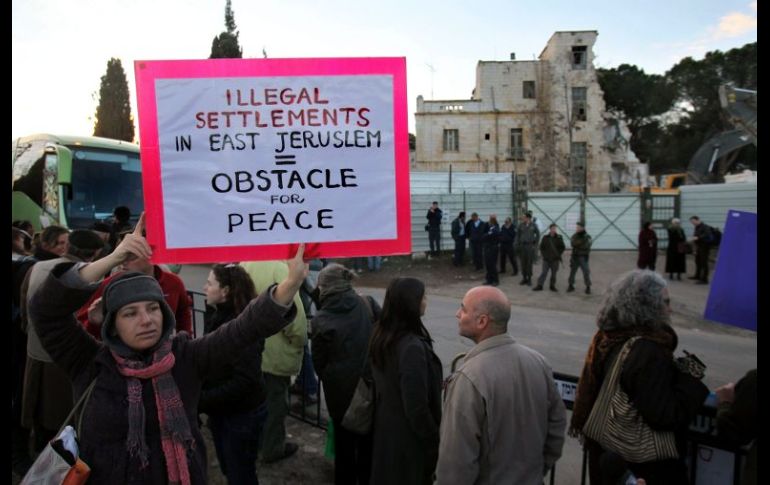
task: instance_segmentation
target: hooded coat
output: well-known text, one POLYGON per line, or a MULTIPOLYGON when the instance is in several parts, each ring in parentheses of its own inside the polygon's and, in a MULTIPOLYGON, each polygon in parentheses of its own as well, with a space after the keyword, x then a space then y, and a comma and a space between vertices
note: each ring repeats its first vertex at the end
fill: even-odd
POLYGON ((350 403, 359 379, 364 372, 369 341, 374 321, 380 313, 380 307, 373 298, 359 296, 352 288, 343 292, 333 294, 321 301, 321 306, 313 320, 312 347, 313 365, 323 384, 326 402, 329 413, 335 424, 340 423, 350 403), (373 318, 364 301, 365 297, 372 308, 373 318))

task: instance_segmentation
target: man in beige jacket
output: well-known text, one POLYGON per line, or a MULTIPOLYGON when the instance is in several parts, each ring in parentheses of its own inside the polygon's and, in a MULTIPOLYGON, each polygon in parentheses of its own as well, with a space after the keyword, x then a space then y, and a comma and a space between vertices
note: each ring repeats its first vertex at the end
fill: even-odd
POLYGON ((475 287, 467 292, 457 313, 460 335, 472 339, 476 344, 467 354, 460 368, 451 376, 447 389, 440 431, 440 447, 436 474, 438 484, 541 484, 544 476, 562 454, 567 412, 554 383, 551 367, 541 354, 514 341, 506 332, 512 304, 501 290, 493 287, 475 287))

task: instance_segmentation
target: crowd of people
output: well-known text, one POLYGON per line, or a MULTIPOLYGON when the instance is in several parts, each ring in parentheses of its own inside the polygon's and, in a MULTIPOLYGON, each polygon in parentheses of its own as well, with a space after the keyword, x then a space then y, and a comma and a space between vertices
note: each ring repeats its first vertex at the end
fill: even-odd
MULTIPOLYGON (((452 263, 456 268, 464 265, 466 246, 470 248, 472 264, 477 271, 486 270, 484 285, 499 286, 501 274, 507 274, 507 267, 510 262, 511 276, 523 275, 520 284, 532 286, 533 267, 537 259, 542 259, 542 270, 533 291, 541 291, 549 272, 551 276, 549 287, 550 291, 558 291, 556 284, 558 271, 566 245, 556 223, 549 225, 547 233, 541 236, 541 230, 530 210, 520 216, 518 226, 511 217, 506 217, 502 226, 498 222, 496 214, 491 214, 487 221, 482 221, 477 212, 472 213, 470 219, 466 221, 466 212, 462 210, 451 223, 451 236, 455 242, 452 263)), ((572 255, 570 259, 570 274, 567 291, 574 291, 574 277, 579 268, 583 273, 586 293, 590 294, 591 281, 588 263, 592 240, 585 230, 585 224, 578 220, 575 225, 575 231, 570 240, 572 255)), ((440 210, 434 201, 435 210, 440 210)))
MULTIPOLYGON (((498 262, 503 273, 507 263, 530 285, 536 244, 544 267, 533 290, 542 290, 549 271, 552 291, 566 244, 553 223, 542 238, 530 212, 523 215, 518 226, 508 217, 500 227, 494 215, 483 223, 474 212, 466 224, 463 212, 452 222, 456 264, 462 264, 466 238, 471 242, 474 265, 486 264, 486 284, 467 291, 456 313, 458 333, 475 344, 447 377, 423 319, 428 303, 425 285, 418 277, 396 277, 389 283, 382 304, 355 291, 356 270, 333 262, 322 267, 316 281, 309 280, 302 244, 292 260, 213 264, 204 287, 207 305, 204 335, 191 339, 191 305, 181 278, 150 262, 152 252, 145 238, 143 215, 132 229, 116 220, 118 235, 108 226, 72 231, 52 225, 36 235, 31 228, 13 227, 14 295, 13 469, 22 476, 32 463, 31 445, 37 452, 58 433, 73 405, 88 390, 78 429, 81 457, 92 468, 89 483, 206 483, 208 471, 201 424, 210 427, 220 468, 230 484, 258 483, 257 462, 272 463, 293 456, 298 445, 286 440, 285 422, 292 377, 305 373, 299 392, 318 375, 334 432, 335 484, 455 484, 540 483, 561 456, 566 434, 580 438, 588 453, 591 483, 616 483, 630 474, 647 483, 686 483, 686 429, 709 393, 702 381, 706 367, 694 356, 675 357, 679 339, 670 322, 670 299, 665 278, 646 268, 625 273, 610 285, 599 311, 596 332, 587 352, 570 423, 546 357, 511 336, 511 301, 498 287, 498 262), (605 442, 586 435, 586 426, 620 360, 619 389, 650 429, 672 434, 675 453, 634 462, 605 442), (364 433, 347 428, 343 420, 361 379, 372 384, 374 398, 371 430, 364 433)), ((756 413, 756 374, 755 370, 739 383, 718 389, 720 429, 740 446, 757 438, 747 413, 756 413)), ((577 269, 582 270, 586 293, 590 293, 590 239, 581 220, 570 240, 572 251, 567 291, 573 291, 577 269)), ((687 243, 677 223, 671 225, 674 236, 687 243)), ((696 239, 709 238, 696 219, 696 239)), ((672 260, 669 277, 685 271, 672 260)))
MULTIPOLYGON (((533 266, 536 260, 542 260, 542 270, 533 291, 543 291, 545 280, 550 272, 549 290, 556 292, 557 273, 562 262, 562 255, 567 247, 556 223, 549 224, 547 233, 541 235, 541 226, 534 217, 532 211, 526 211, 520 218, 518 225, 514 224, 511 218, 507 217, 503 226, 498 225, 497 214, 491 214, 487 221, 483 221, 476 212, 471 213, 470 219, 466 221, 466 212, 462 211, 451 221, 451 236, 454 242, 452 263, 456 268, 464 265, 466 248, 470 248, 472 265, 477 272, 486 269, 485 284, 499 286, 499 274, 506 274, 507 263, 511 262, 512 276, 522 274, 521 285, 532 285, 533 266)), ((695 253, 695 274, 689 277, 699 284, 708 284, 710 250, 719 244, 718 230, 702 222, 697 215, 689 218, 694 227, 692 238, 687 238, 678 218, 672 218, 665 228, 668 234, 665 269, 671 279, 681 280, 681 274, 686 272, 686 254, 695 253)), ((593 240, 585 230, 585 221, 576 221, 575 231, 570 238, 571 254, 567 293, 574 291, 575 276, 578 269, 583 273, 586 295, 591 293, 589 258, 593 240)), ((658 236, 651 221, 647 221, 642 226, 637 239, 638 256, 637 268, 655 271, 658 254, 658 236)), ((430 249, 429 256, 438 256, 440 251, 441 220, 443 213, 435 200, 427 213, 430 249)))

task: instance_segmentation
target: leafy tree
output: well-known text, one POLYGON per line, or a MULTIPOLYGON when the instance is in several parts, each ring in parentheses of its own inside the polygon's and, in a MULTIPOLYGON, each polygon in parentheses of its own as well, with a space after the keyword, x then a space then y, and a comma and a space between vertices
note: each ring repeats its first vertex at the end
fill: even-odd
POLYGON ((227 0, 225 12, 225 21, 226 31, 213 39, 211 53, 209 58, 213 59, 218 58, 242 58, 242 49, 239 45, 237 27, 234 18, 234 14, 231 8, 231 0, 227 0))
POLYGON ((656 155, 656 145, 661 133, 660 122, 657 118, 671 109, 677 93, 663 76, 646 73, 637 67, 629 64, 623 64, 614 69, 598 69, 598 79, 604 94, 605 104, 608 110, 621 114, 627 123, 631 134, 631 148, 641 161, 650 163, 656 155))
POLYGON ((632 132, 642 126, 650 123, 655 116, 660 115, 668 111, 672 106, 676 96, 676 92, 663 76, 653 74, 649 75, 634 65, 622 64, 616 68, 610 69, 598 69, 599 82, 604 93, 605 104, 609 110, 620 112, 624 114, 632 132))
MULTIPOLYGON (((730 81, 740 88, 757 89, 757 42, 724 52, 716 51, 707 53, 702 60, 697 61, 689 57, 683 59, 662 76, 647 74, 636 66, 624 64, 612 69, 598 69, 598 76, 608 110, 621 113, 627 122, 632 135, 631 148, 640 160, 649 164, 651 173, 657 174, 674 171, 683 171, 687 169, 690 159, 704 142, 717 133, 734 128, 721 108, 718 94, 719 86, 730 81)), ((741 150, 740 161, 747 166, 756 166, 756 149, 748 147, 741 150)))
MULTIPOLYGON (((700 145, 717 133, 734 128, 721 107, 718 94, 719 86, 726 83, 732 83, 738 88, 757 89, 757 42, 724 52, 718 51, 708 52, 700 62, 687 57, 671 68, 665 75, 677 91, 677 104, 686 107, 684 114, 676 125, 668 127, 668 153, 675 153, 686 147, 691 149, 685 158, 681 159, 680 166, 685 169, 690 159, 700 145)), ((741 160, 745 165, 756 166, 756 150, 741 149, 741 160)))
POLYGON ((132 142, 135 134, 131 110, 128 86, 125 73, 120 60, 116 58, 112 58, 108 61, 106 74, 102 76, 94 130, 94 136, 105 137, 132 142))

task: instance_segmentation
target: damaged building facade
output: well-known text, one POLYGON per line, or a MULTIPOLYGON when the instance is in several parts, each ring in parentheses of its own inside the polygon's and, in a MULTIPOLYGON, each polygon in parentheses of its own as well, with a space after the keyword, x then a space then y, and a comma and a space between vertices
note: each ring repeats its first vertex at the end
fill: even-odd
POLYGON ((526 176, 529 191, 584 191, 590 194, 611 192, 612 173, 626 168, 619 166, 635 160, 617 126, 618 121, 605 111, 603 94, 597 79, 592 48, 599 34, 595 31, 554 32, 537 60, 517 61, 512 53, 510 61, 478 61, 476 72, 476 83, 471 100, 424 100, 421 96, 417 97, 415 171, 449 171, 472 172, 514 172, 519 177, 526 176))

